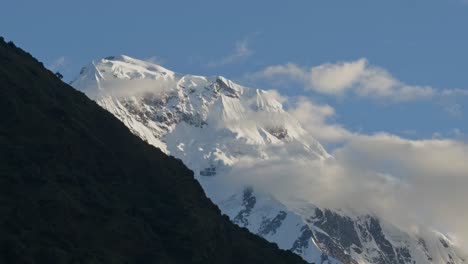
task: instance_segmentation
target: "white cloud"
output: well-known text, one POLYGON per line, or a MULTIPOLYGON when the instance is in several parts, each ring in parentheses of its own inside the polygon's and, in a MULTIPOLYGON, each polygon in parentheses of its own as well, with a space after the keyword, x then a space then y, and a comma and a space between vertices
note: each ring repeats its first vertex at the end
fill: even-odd
POLYGON ((61 56, 51 63, 47 68, 51 70, 51 71, 55 71, 62 67, 66 64, 66 58, 63 56, 61 56))
POLYGON ((281 65, 270 66, 253 75, 254 78, 260 78, 273 81, 290 80, 301 83, 305 88, 323 94, 341 96, 349 92, 351 92, 357 96, 396 101, 403 101, 418 100, 432 97, 436 92, 432 87, 426 86, 409 85, 402 82, 393 77, 389 72, 382 68, 371 65, 363 58, 358 60, 349 62, 328 63, 307 69, 298 66, 292 63, 281 65))
POLYGON ((335 115, 335 109, 328 105, 319 105, 305 98, 300 98, 292 107, 289 111, 292 116, 296 118, 309 133, 320 142, 327 144, 328 143, 340 143, 353 136, 353 133, 338 124, 331 124, 327 121, 335 115))
POLYGON ((361 59, 353 62, 342 62, 335 64, 326 64, 311 68, 310 72, 310 76, 307 77, 310 79, 310 87, 319 91, 319 92, 333 94, 342 94, 346 90, 350 88, 365 74, 367 62, 365 59, 361 59))
POLYGON ((209 62, 207 65, 209 67, 216 67, 237 63, 251 56, 254 52, 249 46, 248 40, 244 38, 244 40, 237 41, 235 44, 235 50, 230 54, 218 60, 214 60, 209 62))
POLYGON ((307 79, 306 72, 301 68, 295 64, 291 63, 287 63, 289 64, 282 65, 278 65, 266 67, 264 70, 258 73, 254 74, 254 77, 270 79, 274 79, 289 78, 294 80, 301 81, 305 82, 307 79))
POLYGON ((426 86, 418 86, 406 84, 396 79, 384 69, 376 67, 368 66, 359 79, 357 85, 355 88, 358 95, 364 97, 369 97, 389 99, 397 101, 408 101, 429 98, 433 97, 436 92, 432 87, 426 86))

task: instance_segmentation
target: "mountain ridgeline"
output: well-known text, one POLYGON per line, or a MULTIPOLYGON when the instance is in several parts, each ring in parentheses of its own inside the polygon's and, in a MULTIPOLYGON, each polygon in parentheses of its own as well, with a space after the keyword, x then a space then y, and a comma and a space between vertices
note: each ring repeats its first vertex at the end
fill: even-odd
POLYGON ((181 161, 169 156, 135 136, 116 118, 78 91, 65 84, 28 53, 0 38, 0 263, 223 263, 304 263, 300 257, 290 252, 281 250, 275 245, 231 223, 207 197, 189 169, 181 161))
POLYGON ((232 222, 276 244, 279 248, 292 251, 308 262, 324 264, 407 264, 423 263, 442 264, 461 264, 466 262, 454 246, 450 238, 432 228, 421 227, 417 233, 402 229, 374 213, 363 213, 351 208, 324 208, 311 199, 293 195, 297 188, 283 184, 296 173, 310 180, 317 180, 317 172, 334 159, 307 128, 287 107, 283 107, 284 97, 275 91, 258 89, 243 86, 221 76, 202 76, 175 72, 153 63, 140 60, 124 55, 115 55, 92 61, 82 68, 79 74, 71 83, 73 87, 83 92, 116 117, 141 139, 180 159, 195 172, 195 178, 202 186, 206 194, 232 222), (300 169, 304 163, 317 165, 306 172, 300 169), (270 169, 276 163, 284 165, 270 169))

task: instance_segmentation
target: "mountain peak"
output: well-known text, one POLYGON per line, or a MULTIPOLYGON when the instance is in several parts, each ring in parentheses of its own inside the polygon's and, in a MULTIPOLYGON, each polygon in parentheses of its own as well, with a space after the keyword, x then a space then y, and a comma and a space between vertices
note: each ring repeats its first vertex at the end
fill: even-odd
POLYGON ((70 84, 76 87, 80 87, 80 89, 89 95, 95 95, 103 92, 107 89, 104 86, 105 82, 114 82, 118 80, 128 81, 129 80, 174 80, 177 74, 159 65, 149 62, 132 58, 126 55, 115 55, 92 61, 81 69, 80 73, 70 84))
POLYGON ((122 66, 120 67, 126 66, 132 68, 136 67, 140 67, 145 69, 149 71, 153 71, 169 73, 173 73, 173 72, 155 63, 148 61, 138 59, 122 54, 118 54, 120 55, 116 55, 108 56, 97 61, 97 65, 109 63, 115 65, 122 66))
MULTIPOLYGON (((279 96, 274 92, 257 89, 251 89, 238 84, 222 76, 209 77, 178 74, 151 63, 131 58, 124 55, 119 55, 104 58, 94 62, 86 68, 93 70, 82 71, 72 85, 97 101, 103 107, 113 113, 119 113, 119 117, 129 126, 133 132, 158 147, 172 154, 179 149, 169 151, 166 144, 168 140, 165 136, 173 132, 179 123, 186 123, 194 127, 189 130, 201 128, 205 129, 203 136, 199 139, 200 143, 209 145, 210 139, 206 138, 207 134, 228 140, 234 133, 242 142, 233 141, 231 150, 238 144, 256 145, 247 152, 254 152, 262 157, 263 148, 271 144, 276 145, 296 141, 304 151, 302 155, 323 159, 330 156, 319 143, 304 137, 304 130, 299 122, 295 122, 284 110, 279 96), (228 129, 228 135, 218 128, 228 129)), ((215 146, 205 147, 206 155, 220 148, 215 146)), ((226 155, 231 156, 237 156, 230 150, 226 149, 226 155)), ((188 138, 194 138, 192 133, 188 138)), ((246 146, 247 150, 253 146, 246 146)))

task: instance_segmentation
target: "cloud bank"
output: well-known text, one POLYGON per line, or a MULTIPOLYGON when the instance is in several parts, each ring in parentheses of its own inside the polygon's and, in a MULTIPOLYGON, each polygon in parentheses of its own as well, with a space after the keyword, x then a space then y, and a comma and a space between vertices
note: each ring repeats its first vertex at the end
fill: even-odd
MULTIPOLYGON (((341 208, 365 214, 370 212, 403 229, 416 235, 428 228, 434 228, 446 234, 451 234, 455 242, 467 252, 468 230, 468 211, 466 206, 468 179, 468 144, 462 140, 450 139, 431 139, 411 140, 383 132, 371 135, 350 131, 342 126, 331 121, 336 112, 330 105, 320 105, 302 97, 288 110, 289 114, 297 119, 311 136, 312 141, 314 137, 321 142, 339 144, 331 153, 333 158, 324 161, 296 160, 292 158, 288 145, 282 146, 283 150, 271 149, 273 160, 260 160, 247 157, 235 165, 231 173, 232 178, 253 185, 273 195, 285 204, 295 201, 304 201, 326 208, 341 208)), ((259 122, 256 120, 245 120, 245 122, 259 122)))

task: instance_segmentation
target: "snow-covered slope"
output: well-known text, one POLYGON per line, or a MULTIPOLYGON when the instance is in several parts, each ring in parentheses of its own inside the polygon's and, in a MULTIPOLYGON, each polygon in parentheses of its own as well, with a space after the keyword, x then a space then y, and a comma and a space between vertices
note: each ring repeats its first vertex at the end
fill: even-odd
POLYGON ((232 175, 231 170, 238 163, 283 159, 320 162, 332 158, 326 151, 283 107, 280 96, 275 92, 247 88, 236 84, 222 77, 208 77, 179 74, 157 65, 121 55, 95 61, 84 67, 72 84, 76 88, 83 91, 100 105, 116 116, 135 134, 169 154, 181 159, 193 171, 207 194, 233 222, 277 244, 280 248, 292 250, 309 262, 322 263, 464 263, 446 236, 429 230, 422 235, 409 234, 377 217, 323 208, 307 203, 295 208, 288 207, 267 191, 249 187, 248 175, 232 175))

